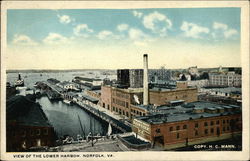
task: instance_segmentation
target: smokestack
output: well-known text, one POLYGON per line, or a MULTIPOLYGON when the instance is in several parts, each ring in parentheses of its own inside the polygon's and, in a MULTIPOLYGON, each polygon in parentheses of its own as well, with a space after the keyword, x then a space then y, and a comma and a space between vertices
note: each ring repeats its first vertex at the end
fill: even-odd
POLYGON ((143 56, 144 69, 143 78, 143 90, 144 88, 143 93, 143 105, 145 105, 145 106, 149 104, 149 100, 148 96, 149 98, 148 85, 148 56, 149 55, 145 54, 143 56))

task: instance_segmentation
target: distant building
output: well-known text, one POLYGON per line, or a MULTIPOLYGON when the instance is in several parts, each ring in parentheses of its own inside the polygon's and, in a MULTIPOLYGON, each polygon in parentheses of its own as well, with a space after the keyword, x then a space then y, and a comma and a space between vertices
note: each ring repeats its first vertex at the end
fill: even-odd
POLYGON ((53 127, 50 124, 46 116, 38 103, 36 103, 34 98, 30 95, 26 96, 22 96, 18 95, 20 96, 15 96, 10 98, 6 103, 7 104, 6 109, 6 134, 7 152, 29 151, 30 149, 48 146, 53 146, 55 142, 55 135, 53 127))
POLYGON ((87 87, 91 89, 101 89, 101 86, 103 82, 101 79, 88 78, 84 77, 77 76, 71 81, 78 84, 80 89, 85 89, 87 87))
POLYGON ((118 84, 123 86, 128 87, 130 86, 130 80, 129 75, 130 77, 129 70, 130 69, 118 69, 117 72, 117 82, 118 84))
POLYGON ((118 69, 117 72, 117 83, 119 87, 126 88, 141 88, 143 85, 143 69, 118 69))
POLYGON ((143 86, 143 69, 130 69, 129 72, 129 78, 130 88, 142 88, 143 86))
POLYGON ((194 67, 189 67, 188 70, 189 74, 193 76, 199 76, 199 74, 197 66, 192 66, 194 67))
POLYGON ((162 67, 161 69, 149 69, 149 78, 151 82, 156 83, 160 80, 161 81, 168 81, 172 79, 172 74, 171 70, 166 69, 162 67))
POLYGON ((241 87, 242 83, 242 76, 239 74, 235 74, 235 72, 229 72, 225 74, 213 73, 209 73, 209 84, 210 86, 225 87, 241 87))
POLYGON ((75 91, 80 90, 77 88, 80 88, 80 85, 76 83, 72 82, 64 81, 62 82, 56 84, 56 85, 61 88, 62 88, 67 91, 70 90, 77 90, 75 91))
POLYGON ((147 116, 134 117, 133 122, 133 126, 132 128, 135 133, 141 137, 151 142, 152 145, 157 145, 162 146, 166 149, 170 149, 179 147, 183 147, 189 145, 202 143, 210 141, 214 141, 232 137, 232 135, 241 134, 242 130, 242 120, 241 107, 233 105, 220 105, 215 103, 203 102, 192 102, 194 103, 185 104, 181 106, 172 107, 164 106, 156 108, 154 113, 147 116))

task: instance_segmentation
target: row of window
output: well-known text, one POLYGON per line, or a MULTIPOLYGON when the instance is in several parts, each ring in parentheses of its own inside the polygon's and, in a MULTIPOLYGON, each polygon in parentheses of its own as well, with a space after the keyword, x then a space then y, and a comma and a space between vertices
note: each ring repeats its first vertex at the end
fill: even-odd
POLYGON ((135 114, 136 115, 145 116, 145 113, 142 112, 137 110, 131 109, 131 112, 135 114))
MULTIPOLYGON (((29 132, 29 136, 31 136, 38 135, 36 136, 44 135, 48 135, 48 129, 47 128, 45 129, 34 129, 36 130, 30 129, 29 132)), ((25 130, 21 130, 21 136, 24 137, 27 135, 27 131, 25 130)), ((15 133, 12 134, 15 135, 15 133)))
POLYGON ((128 108, 129 105, 127 104, 129 103, 118 99, 114 99, 113 97, 113 103, 124 107, 128 108))
MULTIPOLYGON (((209 123, 211 127, 212 126, 216 124, 217 125, 221 124, 220 123, 220 120, 216 120, 218 121, 210 121, 210 123, 208 122, 204 122, 204 125, 205 127, 209 125, 209 123)), ((232 122, 236 122, 239 121, 239 118, 235 118, 237 119, 223 120, 222 123, 224 124, 232 122)), ((181 126, 177 125, 174 130, 174 127, 169 127, 169 131, 173 131, 176 130, 177 131, 181 129, 181 126)), ((198 128, 199 126, 198 122, 196 123, 195 124, 195 128, 198 128)), ((182 128, 183 129, 187 129, 187 125, 183 125, 182 128)))
MULTIPOLYGON (((180 126, 178 126, 180 125, 176 126, 175 130, 177 131, 180 130, 180 126)), ((187 129, 187 125, 183 125, 182 128, 183 129, 187 129)), ((170 126, 169 131, 173 131, 174 129, 175 128, 171 127, 170 126)))
POLYGON ((123 115, 129 117, 129 113, 124 111, 125 110, 122 110, 119 108, 113 106, 112 110, 120 114, 121 115, 123 115))

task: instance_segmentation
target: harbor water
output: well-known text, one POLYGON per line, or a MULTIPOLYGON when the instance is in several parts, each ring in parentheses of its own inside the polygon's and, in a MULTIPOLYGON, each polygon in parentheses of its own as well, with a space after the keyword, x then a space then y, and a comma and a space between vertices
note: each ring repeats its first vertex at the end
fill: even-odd
MULTIPOLYGON (((70 105, 66 104, 61 101, 50 101, 46 96, 40 97, 42 98, 37 98, 37 102, 41 105, 43 110, 52 126, 53 126, 58 136, 59 137, 69 135, 75 138, 79 134, 84 136, 83 132, 87 136, 91 131, 95 134, 106 135, 108 128, 108 124, 93 116, 77 105, 70 105), (80 121, 81 122, 83 129, 81 129, 80 121)), ((93 78, 97 77, 101 79, 106 78, 115 79, 115 75, 103 75, 98 71, 86 71, 82 72, 59 72, 51 73, 53 72, 35 73, 20 73, 25 82, 25 87, 19 89, 20 93, 18 94, 24 95, 30 92, 34 91, 28 89, 33 89, 33 85, 38 81, 45 81, 49 78, 55 78, 61 81, 70 81, 76 76, 84 76, 89 78, 93 78)), ((7 81, 13 84, 17 78, 18 73, 7 73, 7 81)))

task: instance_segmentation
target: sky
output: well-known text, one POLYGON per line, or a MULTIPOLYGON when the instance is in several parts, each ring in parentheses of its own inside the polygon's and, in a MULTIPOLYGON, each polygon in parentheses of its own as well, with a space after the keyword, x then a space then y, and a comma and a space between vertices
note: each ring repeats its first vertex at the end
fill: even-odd
POLYGON ((35 9, 11 9, 7 10, 7 49, 6 53, 7 69, 107 69, 130 68, 143 68, 143 54, 147 53, 149 57, 149 68, 159 68, 163 66, 170 69, 183 68, 187 68, 191 66, 206 67, 231 66, 241 67, 240 38, 240 8, 154 8, 150 9, 73 9, 57 10, 35 9))

